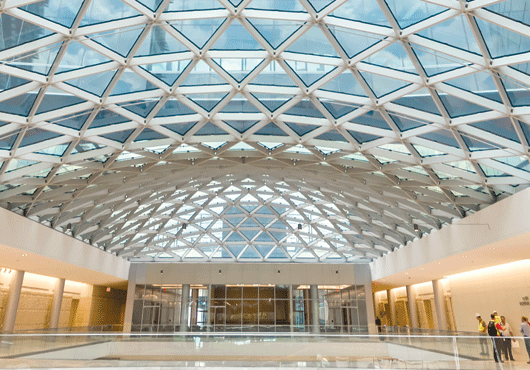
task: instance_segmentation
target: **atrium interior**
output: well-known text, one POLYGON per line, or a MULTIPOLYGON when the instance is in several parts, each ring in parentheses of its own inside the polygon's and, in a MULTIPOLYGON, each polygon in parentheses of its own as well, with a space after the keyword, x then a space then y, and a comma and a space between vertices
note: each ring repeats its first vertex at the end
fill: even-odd
POLYGON ((187 367, 192 362, 239 367, 268 360, 273 366, 378 368, 495 369, 501 348, 477 331, 477 315, 488 322, 493 310, 506 317, 515 359, 508 366, 523 369, 530 355, 530 343, 519 330, 521 318, 530 316, 530 99, 530 3, 521 0, 0 0, 0 367, 68 367, 167 366, 187 367))

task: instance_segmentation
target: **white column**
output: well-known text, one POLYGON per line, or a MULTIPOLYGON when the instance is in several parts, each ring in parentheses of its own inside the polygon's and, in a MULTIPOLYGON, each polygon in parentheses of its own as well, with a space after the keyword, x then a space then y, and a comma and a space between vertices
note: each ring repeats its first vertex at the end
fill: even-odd
POLYGON ((3 332, 12 332, 14 328, 15 321, 22 287, 25 271, 15 271, 11 279, 8 295, 7 302, 4 319, 3 332))
POLYGON ((208 292, 206 318, 206 327, 208 332, 211 331, 212 331, 210 326, 211 324, 211 293, 212 285, 208 285, 208 292))
POLYGON ((188 301, 189 303, 190 285, 188 284, 183 284, 182 287, 182 293, 181 310, 180 331, 183 332, 189 331, 187 330, 188 318, 188 310, 189 306, 188 301))
POLYGON ((416 304, 415 293, 413 288, 411 285, 407 285, 409 286, 406 286, 407 297, 409 309, 411 324, 411 328, 418 328, 418 323, 417 308, 416 304))
POLYGON ((432 282, 436 312, 438 325, 438 330, 447 330, 447 321, 445 311, 444 297, 444 293, 442 284, 442 280, 433 280, 432 282))
POLYGON ((377 326, 375 325, 375 321, 374 296, 372 292, 372 287, 371 283, 364 284, 365 295, 367 322, 368 330, 369 334, 377 334, 378 332, 377 326))
POLYGON ((396 326, 397 319, 396 316, 396 312, 395 301, 391 289, 390 289, 386 291, 387 293, 387 300, 389 305, 390 311, 390 323, 387 324, 390 326, 396 326))
POLYGON ((312 332, 315 333, 320 333, 319 310, 318 290, 318 286, 316 285, 310 285, 310 294, 311 306, 312 328, 312 332))
POLYGON ((52 301, 52 305, 50 318, 50 322, 49 329, 57 329, 59 325, 60 314, 61 310, 63 296, 65 284, 65 279, 57 279, 55 285, 53 297, 52 301))
POLYGON ((129 271, 128 286, 127 290, 126 305, 124 317, 124 321, 123 332, 127 333, 131 332, 134 304, 136 288, 136 283, 137 267, 135 264, 131 264, 129 271))

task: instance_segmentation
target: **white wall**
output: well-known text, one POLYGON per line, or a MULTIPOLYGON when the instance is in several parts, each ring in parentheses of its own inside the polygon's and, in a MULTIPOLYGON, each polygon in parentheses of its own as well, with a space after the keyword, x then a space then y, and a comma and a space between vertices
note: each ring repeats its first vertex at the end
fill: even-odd
POLYGON ((55 277, 92 284, 103 285, 124 282, 128 277, 130 263, 122 258, 112 255, 74 238, 4 209, 0 208, 0 264, 5 267, 55 277))
POLYGON ((384 284, 396 286, 413 284, 442 278, 447 275, 524 259, 530 256, 530 187, 461 220, 430 234, 376 260, 370 264, 373 279, 384 284), (487 253, 491 248, 497 248, 495 253, 487 253), (406 276, 405 271, 410 271, 406 276))
POLYGON ((478 324, 475 316, 478 312, 487 323, 491 314, 495 309, 501 316, 505 316, 515 335, 519 335, 520 316, 530 316, 530 305, 521 306, 519 302, 524 302, 523 297, 530 297, 530 259, 507 264, 450 276, 448 278, 450 286, 457 328, 464 331, 478 331, 478 324))

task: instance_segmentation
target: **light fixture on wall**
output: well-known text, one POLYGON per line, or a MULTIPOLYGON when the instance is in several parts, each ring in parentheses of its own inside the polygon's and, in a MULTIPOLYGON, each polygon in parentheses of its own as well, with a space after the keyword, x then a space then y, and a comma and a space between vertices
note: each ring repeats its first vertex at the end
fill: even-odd
POLYGON ((419 228, 418 224, 413 224, 414 230, 416 232, 420 231, 419 230, 419 228))
POLYGON ((302 229, 302 224, 299 223, 297 229, 298 227, 298 231, 301 231, 302 229))
POLYGON ((183 223, 182 226, 182 230, 185 230, 187 227, 187 223, 183 223))
POLYGON ((71 231, 72 227, 71 223, 68 223, 66 227, 66 231, 71 231))

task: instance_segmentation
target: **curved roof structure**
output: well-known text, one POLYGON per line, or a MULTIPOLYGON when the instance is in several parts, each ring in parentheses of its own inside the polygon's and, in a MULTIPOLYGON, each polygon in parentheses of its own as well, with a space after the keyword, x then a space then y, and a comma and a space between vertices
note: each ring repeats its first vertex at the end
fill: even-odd
POLYGON ((367 262, 528 186, 530 179, 528 159, 530 131, 530 11, 523 0, 386 0, 1 0, 0 9, 0 206, 132 260, 153 261, 282 261, 367 262))

